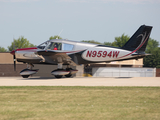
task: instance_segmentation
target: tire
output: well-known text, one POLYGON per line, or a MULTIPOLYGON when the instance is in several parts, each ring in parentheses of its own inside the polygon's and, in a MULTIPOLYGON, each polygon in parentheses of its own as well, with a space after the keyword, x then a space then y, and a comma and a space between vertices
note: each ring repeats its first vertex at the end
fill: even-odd
POLYGON ((68 78, 72 76, 73 75, 69 73, 70 74, 68 74, 64 76, 68 78))
POLYGON ((63 75, 55 75, 56 78, 62 78, 63 75))
POLYGON ((27 78, 31 75, 22 75, 23 78, 27 78))

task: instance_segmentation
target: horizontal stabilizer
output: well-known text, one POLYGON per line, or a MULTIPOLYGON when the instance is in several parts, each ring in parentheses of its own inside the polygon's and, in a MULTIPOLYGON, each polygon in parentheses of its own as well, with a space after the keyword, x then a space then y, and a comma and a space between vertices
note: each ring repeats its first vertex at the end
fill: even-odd
POLYGON ((141 54, 132 54, 132 56, 146 56, 151 55, 153 54, 143 53, 141 54))

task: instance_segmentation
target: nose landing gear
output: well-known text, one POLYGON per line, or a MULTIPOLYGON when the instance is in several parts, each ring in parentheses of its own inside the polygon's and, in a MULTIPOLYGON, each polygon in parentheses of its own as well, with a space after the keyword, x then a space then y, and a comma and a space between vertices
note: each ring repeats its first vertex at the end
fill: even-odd
POLYGON ((38 69, 33 69, 31 68, 35 66, 32 64, 28 64, 26 69, 23 69, 20 73, 20 74, 23 78, 27 78, 31 75, 36 74, 38 71, 38 69))

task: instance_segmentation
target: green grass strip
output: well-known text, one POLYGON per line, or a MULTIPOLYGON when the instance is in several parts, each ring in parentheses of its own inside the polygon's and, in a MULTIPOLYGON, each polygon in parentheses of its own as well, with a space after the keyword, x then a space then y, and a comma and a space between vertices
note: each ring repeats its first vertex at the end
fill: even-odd
POLYGON ((116 120, 138 120, 136 119, 145 120, 160 120, 160 87, 83 87, 75 86, 77 87, 49 86, 2 86, 0 89, 0 120, 35 120, 33 119, 40 120, 67 120, 65 119, 72 120, 109 120, 107 119, 116 120))

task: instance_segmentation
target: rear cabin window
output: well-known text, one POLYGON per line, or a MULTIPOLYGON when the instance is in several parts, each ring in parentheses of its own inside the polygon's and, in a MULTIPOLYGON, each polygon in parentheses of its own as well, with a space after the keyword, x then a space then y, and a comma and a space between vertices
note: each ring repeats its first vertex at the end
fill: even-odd
POLYGON ((70 44, 68 44, 64 43, 62 47, 62 50, 67 50, 68 51, 73 50, 74 45, 70 44))

